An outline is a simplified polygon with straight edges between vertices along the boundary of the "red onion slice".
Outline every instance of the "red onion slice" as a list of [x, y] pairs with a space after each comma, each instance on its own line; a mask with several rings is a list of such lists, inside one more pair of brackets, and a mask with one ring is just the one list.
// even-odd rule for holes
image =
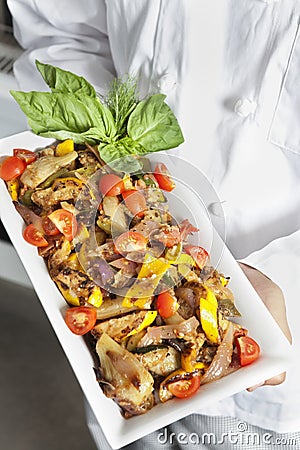
[[217, 351], [208, 370], [205, 373], [201, 380], [202, 385], [218, 379], [222, 377], [231, 372], [229, 368], [231, 362], [233, 349], [234, 327], [230, 321], [228, 328], [220, 345], [219, 346]]
[[187, 334], [196, 333], [196, 330], [199, 325], [199, 321], [194, 316], [178, 324], [166, 325], [158, 327], [150, 327], [145, 335], [139, 343], [139, 346], [145, 346], [158, 343], [165, 339], [184, 338]]

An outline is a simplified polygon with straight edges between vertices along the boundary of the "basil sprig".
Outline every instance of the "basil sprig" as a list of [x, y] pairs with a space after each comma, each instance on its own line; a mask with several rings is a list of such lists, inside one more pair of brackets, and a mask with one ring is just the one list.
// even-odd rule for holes
[[97, 145], [101, 158], [110, 165], [123, 171], [130, 172], [138, 170], [140, 166], [136, 156], [177, 147], [184, 141], [180, 127], [171, 109], [165, 102], [166, 95], [160, 94], [155, 94], [142, 101], [137, 101], [136, 84], [131, 77], [126, 80], [115, 79], [110, 90], [104, 100], [97, 97], [95, 89], [87, 80], [74, 74], [51, 65], [36, 61], [37, 68], [52, 92], [32, 92], [10, 91], [27, 117], [29, 125], [34, 133], [41, 136], [54, 138], [58, 140], [72, 139], [75, 143]]

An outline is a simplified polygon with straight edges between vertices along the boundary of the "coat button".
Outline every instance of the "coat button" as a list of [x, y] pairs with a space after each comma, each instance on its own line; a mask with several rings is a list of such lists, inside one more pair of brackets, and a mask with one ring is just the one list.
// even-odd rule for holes
[[257, 103], [254, 101], [247, 98], [240, 98], [242, 99], [238, 99], [236, 103], [235, 102], [234, 110], [239, 116], [243, 117], [247, 117], [251, 114], [254, 114], [257, 108]]
[[208, 205], [208, 209], [209, 213], [217, 217], [224, 217], [225, 214], [229, 207], [228, 208], [228, 203], [225, 201], [220, 201], [216, 202], [213, 202]]
[[163, 93], [167, 93], [171, 91], [176, 85], [176, 78], [172, 75], [168, 73], [164, 73], [159, 79], [157, 83], [159, 90]]

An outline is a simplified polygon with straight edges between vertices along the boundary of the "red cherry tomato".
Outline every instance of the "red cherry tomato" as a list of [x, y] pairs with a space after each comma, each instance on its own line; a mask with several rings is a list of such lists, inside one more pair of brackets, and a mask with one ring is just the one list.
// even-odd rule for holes
[[129, 231], [124, 233], [119, 236], [118, 237], [115, 242], [115, 245], [117, 252], [121, 254], [134, 251], [142, 251], [146, 250], [147, 243], [147, 239], [142, 235], [137, 232]]
[[175, 184], [171, 178], [166, 166], [162, 163], [158, 163], [155, 168], [154, 173], [155, 178], [160, 188], [166, 191], [171, 191], [175, 188]]
[[245, 366], [252, 363], [253, 362], [259, 357], [260, 353], [260, 348], [258, 343], [252, 338], [248, 336], [241, 336], [236, 338], [237, 348], [240, 359], [241, 366]]
[[193, 258], [199, 268], [202, 269], [206, 264], [209, 259], [209, 255], [207, 251], [203, 248], [199, 246], [198, 246], [189, 245], [184, 247], [185, 251]]
[[99, 188], [102, 194], [108, 196], [115, 196], [121, 194], [124, 190], [124, 184], [123, 180], [119, 176], [112, 174], [106, 174], [101, 177], [101, 178], [99, 182]]
[[67, 240], [71, 241], [74, 237], [76, 235], [77, 229], [77, 222], [75, 216], [70, 212], [63, 209], [58, 209], [49, 215], [48, 217], [53, 223], [59, 231], [60, 232], [65, 236]]
[[3, 180], [8, 181], [20, 176], [24, 171], [26, 169], [26, 165], [25, 161], [21, 159], [16, 156], [9, 156], [9, 157], [5, 159], [0, 167], [0, 176]]
[[173, 296], [170, 292], [166, 291], [158, 295], [157, 301], [156, 303], [156, 307], [159, 313], [162, 318], [168, 318], [172, 316], [177, 310], [179, 306], [179, 305], [175, 296]]
[[15, 148], [13, 151], [13, 155], [25, 161], [26, 165], [28, 165], [35, 161], [37, 158], [37, 157], [36, 153], [26, 149]]
[[50, 236], [54, 236], [60, 234], [60, 232], [58, 228], [55, 225], [49, 218], [50, 217], [44, 217], [42, 220], [42, 227], [46, 235]]
[[89, 307], [82, 306], [78, 307], [72, 307], [66, 311], [65, 321], [68, 327], [74, 334], [81, 335], [85, 334], [93, 328], [96, 322], [97, 318], [97, 313], [95, 308]]
[[200, 376], [198, 375], [194, 375], [189, 378], [176, 381], [169, 384], [168, 383], [168, 388], [169, 390], [175, 397], [182, 398], [190, 397], [196, 393], [200, 386]]
[[35, 246], [40, 247], [44, 247], [48, 246], [48, 241], [44, 238], [43, 234], [39, 231], [37, 229], [33, 224], [30, 224], [24, 229], [23, 234], [25, 241]]
[[122, 196], [125, 202], [125, 204], [132, 214], [139, 217], [143, 217], [145, 213], [144, 212], [147, 206], [146, 204], [146, 200], [143, 194], [137, 190], [129, 190], [124, 192], [123, 191]]

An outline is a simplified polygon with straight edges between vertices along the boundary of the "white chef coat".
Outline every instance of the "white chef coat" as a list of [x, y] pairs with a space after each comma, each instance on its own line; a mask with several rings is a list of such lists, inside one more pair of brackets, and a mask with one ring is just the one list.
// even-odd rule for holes
[[[185, 135], [185, 143], [179, 148], [179, 154], [203, 170], [217, 189], [226, 213], [227, 229], [227, 244], [236, 258], [246, 258], [247, 263], [258, 268], [282, 287], [286, 299], [288, 316], [296, 349], [300, 354], [300, 328], [298, 324], [300, 309], [300, 165], [300, 51], [299, 24], [300, 8], [297, 0], [106, 0], [57, 0], [7, 0], [14, 18], [15, 36], [26, 50], [14, 67], [22, 90], [44, 90], [45, 86], [34, 66], [35, 59], [62, 67], [84, 76], [101, 91], [105, 90], [113, 76], [131, 73], [139, 75], [141, 94], [160, 91], [167, 94], [167, 101], [177, 114]], [[253, 393], [243, 392], [218, 403], [203, 413], [233, 415], [259, 426], [283, 432], [300, 430], [300, 392], [299, 383], [300, 367], [298, 358], [285, 383], [278, 387], [263, 387]]]

